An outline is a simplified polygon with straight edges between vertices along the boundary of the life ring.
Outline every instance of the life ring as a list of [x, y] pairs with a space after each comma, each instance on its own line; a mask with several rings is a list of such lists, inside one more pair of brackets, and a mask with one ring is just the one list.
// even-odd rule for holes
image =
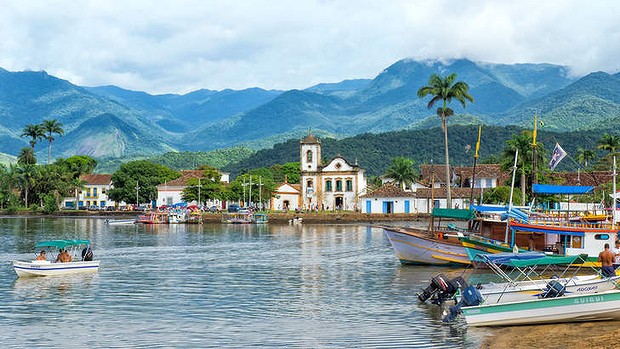
[[443, 232], [439, 232], [438, 235], [438, 239], [444, 239], [444, 234]]

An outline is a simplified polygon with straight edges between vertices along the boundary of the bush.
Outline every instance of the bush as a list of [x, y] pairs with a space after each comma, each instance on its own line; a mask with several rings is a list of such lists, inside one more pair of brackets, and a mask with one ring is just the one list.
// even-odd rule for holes
[[58, 211], [58, 207], [56, 203], [56, 199], [54, 195], [50, 194], [46, 194], [44, 198], [44, 205], [43, 212], [46, 214], [51, 214], [57, 211]]

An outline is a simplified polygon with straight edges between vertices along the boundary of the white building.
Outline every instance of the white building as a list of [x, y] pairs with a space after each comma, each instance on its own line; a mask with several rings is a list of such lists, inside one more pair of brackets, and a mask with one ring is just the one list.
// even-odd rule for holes
[[[84, 188], [78, 193], [78, 207], [87, 207], [96, 206], [100, 208], [114, 207], [116, 203], [108, 198], [108, 191], [113, 187], [111, 179], [112, 175], [110, 174], [86, 174], [81, 176], [80, 175], [80, 180], [84, 181]], [[66, 208], [71, 209], [75, 208], [76, 197], [66, 197], [63, 202], [63, 207]]]
[[[166, 182], [157, 186], [158, 197], [156, 203], [157, 207], [164, 205], [169, 206], [180, 203], [184, 203], [182, 196], [182, 192], [187, 186], [188, 180], [200, 178], [204, 175], [204, 170], [181, 170], [181, 177], [178, 178], [169, 182]], [[220, 200], [214, 199], [204, 200], [207, 207], [216, 206], [223, 208], [223, 204]], [[221, 176], [221, 182], [228, 183], [229, 179], [229, 173], [224, 173], [220, 172]]]
[[348, 210], [358, 210], [360, 205], [360, 195], [364, 194], [366, 189], [366, 179], [363, 170], [356, 164], [351, 164], [341, 156], [337, 156], [324, 165], [321, 159], [321, 142], [310, 133], [300, 142], [300, 180], [303, 209], [312, 209], [331, 210], [335, 209]]
[[270, 210], [279, 210], [284, 211], [293, 210], [297, 210], [301, 208], [301, 188], [299, 184], [292, 184], [285, 182], [280, 185], [273, 191], [271, 200], [270, 205]]
[[362, 213], [382, 213], [386, 214], [399, 213], [418, 213], [414, 206], [415, 202], [415, 193], [410, 191], [406, 191], [391, 183], [386, 183], [378, 189], [368, 194], [361, 196], [362, 202]]

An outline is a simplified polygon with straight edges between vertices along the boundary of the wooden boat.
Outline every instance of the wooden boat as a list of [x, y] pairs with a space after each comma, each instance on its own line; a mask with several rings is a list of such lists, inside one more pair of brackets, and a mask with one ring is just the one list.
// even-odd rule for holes
[[[94, 272], [98, 271], [100, 262], [98, 260], [92, 261], [92, 253], [89, 240], [53, 240], [49, 241], [44, 241], [40, 242], [35, 245], [35, 251], [49, 251], [50, 253], [46, 253], [47, 258], [42, 260], [20, 261], [13, 261], [13, 268], [18, 277], [43, 276], [61, 275], [83, 273]], [[61, 250], [66, 250], [71, 257], [72, 262], [54, 262], [57, 258]]]
[[577, 294], [551, 298], [536, 299], [512, 302], [495, 303], [461, 307], [468, 326], [491, 326], [524, 325], [554, 323], [620, 320], [620, 290], [613, 290], [594, 294]]
[[252, 223], [257, 224], [264, 224], [268, 223], [268, 215], [263, 213], [256, 213], [252, 215]]
[[222, 215], [222, 223], [233, 224], [251, 224], [252, 222], [252, 214], [250, 213], [226, 213]]
[[169, 213], [167, 212], [148, 212], [143, 215], [139, 215], [137, 220], [136, 223], [151, 224], [165, 224], [169, 223], [168, 218]]

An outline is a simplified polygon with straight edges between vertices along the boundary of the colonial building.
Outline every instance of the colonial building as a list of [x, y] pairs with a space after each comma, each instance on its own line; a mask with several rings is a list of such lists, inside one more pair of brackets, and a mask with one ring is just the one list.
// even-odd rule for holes
[[[77, 193], [78, 203], [77, 202], [78, 207], [96, 207], [100, 209], [104, 209], [109, 206], [114, 207], [116, 203], [108, 198], [108, 190], [113, 187], [111, 178], [112, 174], [86, 174], [79, 177], [84, 183], [84, 188]], [[75, 208], [76, 202], [75, 196], [65, 198], [63, 205], [66, 208]]]
[[418, 211], [414, 208], [415, 200], [415, 194], [411, 191], [406, 191], [391, 183], [387, 183], [371, 193], [367, 194], [361, 196], [362, 202], [362, 206], [361, 208], [363, 213], [382, 213], [386, 214], [399, 213], [413, 213]]
[[270, 210], [279, 210], [284, 211], [293, 210], [297, 210], [301, 208], [301, 186], [298, 184], [291, 184], [286, 182], [281, 184], [273, 191], [271, 200], [270, 205]]
[[359, 210], [360, 196], [365, 193], [366, 185], [365, 171], [356, 164], [352, 164], [341, 156], [336, 156], [324, 165], [322, 162], [320, 141], [310, 133], [300, 142], [300, 178], [303, 209], [342, 210]]
[[[197, 179], [202, 177], [204, 172], [203, 170], [180, 170], [181, 176], [178, 178], [169, 182], [166, 182], [157, 186], [158, 195], [156, 203], [157, 207], [164, 205], [170, 206], [175, 204], [184, 203], [182, 196], [182, 192], [187, 186], [187, 182], [191, 179]], [[216, 206], [222, 206], [222, 202], [216, 199], [211, 200], [204, 200], [204, 201], [208, 207], [215, 205]], [[229, 173], [224, 173], [220, 172], [221, 176], [221, 182], [225, 183], [229, 183]]]

